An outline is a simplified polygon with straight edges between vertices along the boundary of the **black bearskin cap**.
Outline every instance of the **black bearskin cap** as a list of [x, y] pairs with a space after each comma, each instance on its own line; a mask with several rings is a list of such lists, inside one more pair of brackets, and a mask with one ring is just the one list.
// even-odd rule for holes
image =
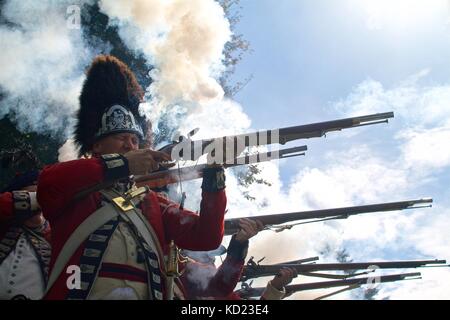
[[79, 155], [85, 155], [91, 151], [96, 139], [96, 135], [100, 128], [103, 114], [111, 107], [115, 105], [120, 105], [131, 111], [137, 123], [145, 130], [147, 126], [144, 116], [140, 116], [138, 108], [143, 99], [144, 93], [135, 76], [128, 66], [116, 57], [109, 55], [100, 55], [95, 58], [87, 72], [87, 76], [84, 82], [80, 97], [79, 96], [80, 107], [76, 117], [78, 121], [75, 128], [75, 142], [80, 146]]
[[39, 177], [39, 171], [37, 170], [32, 170], [24, 173], [17, 173], [13, 180], [2, 190], [1, 191], [2, 193], [6, 192], [10, 192], [18, 190], [22, 190], [24, 188], [28, 186], [37, 185], [38, 175]]

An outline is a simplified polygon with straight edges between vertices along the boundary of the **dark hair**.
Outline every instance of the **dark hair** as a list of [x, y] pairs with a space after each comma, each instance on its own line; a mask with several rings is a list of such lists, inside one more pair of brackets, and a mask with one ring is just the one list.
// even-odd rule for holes
[[29, 186], [37, 184], [38, 177], [39, 175], [39, 171], [37, 170], [33, 170], [23, 173], [18, 173], [14, 179], [9, 183], [9, 185], [4, 188], [1, 192], [10, 192], [14, 191], [21, 190], [26, 187]]

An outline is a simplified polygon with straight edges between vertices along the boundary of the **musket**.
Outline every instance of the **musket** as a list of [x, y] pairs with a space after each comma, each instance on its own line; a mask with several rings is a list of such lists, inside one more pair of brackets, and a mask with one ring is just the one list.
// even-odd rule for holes
[[[342, 280], [338, 280], [317, 282], [300, 284], [288, 285], [285, 287], [286, 293], [285, 298], [297, 292], [301, 291], [321, 289], [346, 286], [350, 289], [354, 289], [364, 285], [373, 285], [374, 282], [378, 283], [395, 282], [395, 281], [410, 280], [420, 279], [421, 273], [406, 273], [402, 274], [387, 275], [375, 277], [366, 277]], [[261, 296], [266, 288], [262, 287], [253, 288], [246, 283], [241, 289], [235, 292], [243, 299]]]
[[[289, 265], [294, 264], [292, 265], [299, 264], [303, 264], [312, 262], [316, 263], [314, 262], [320, 259], [319, 258], [318, 256], [314, 257], [306, 258], [295, 260], [290, 261], [277, 264], [274, 265]], [[253, 257], [251, 257], [248, 262], [248, 264], [252, 262], [249, 261], [253, 261]]]
[[[360, 274], [355, 274], [351, 273], [343, 275], [315, 273], [321, 271], [347, 271], [347, 272], [359, 270], [371, 270], [371, 272], [377, 269], [398, 269], [436, 267], [447, 267], [450, 265], [446, 265], [446, 260], [440, 260], [398, 261], [385, 261], [363, 262], [341, 263], [309, 264], [298, 264], [286, 263], [270, 265], [261, 265], [254, 262], [251, 258], [244, 268], [240, 281], [246, 281], [253, 278], [276, 275], [278, 274], [281, 268], [286, 267], [297, 269], [298, 274], [315, 277], [333, 278], [346, 279]], [[361, 274], [366, 274], [370, 272], [365, 272]]]
[[[300, 264], [313, 264], [320, 258], [317, 256], [314, 257], [306, 258], [289, 261], [271, 265], [272, 266], [281, 266], [280, 268], [287, 265], [295, 265], [293, 266]], [[250, 268], [253, 266], [257, 266], [261, 265], [259, 263], [265, 259], [265, 257], [262, 258], [256, 262], [254, 262], [254, 258], [255, 257], [251, 256], [243, 270], [245, 270], [245, 268]], [[241, 281], [246, 281], [241, 278], [240, 282]]]
[[[233, 157], [226, 156], [229, 159], [239, 156], [240, 152], [246, 147], [250, 147], [277, 144], [283, 145], [294, 140], [306, 139], [325, 136], [328, 132], [339, 131], [345, 129], [377, 124], [384, 123], [388, 123], [388, 119], [394, 117], [394, 112], [387, 112], [342, 119], [296, 126], [268, 130], [264, 130], [251, 133], [226, 136], [211, 139], [193, 140], [191, 138], [199, 129], [195, 129], [188, 134], [188, 137], [179, 137], [178, 141], [175, 141], [158, 150], [171, 154], [173, 160], [189, 160], [196, 161], [200, 157], [205, 154], [211, 153], [212, 150], [221, 149], [227, 145], [228, 152], [233, 151]], [[233, 143], [233, 149], [231, 150], [231, 143]]]
[[[178, 169], [171, 169], [164, 171], [155, 172], [148, 175], [138, 176], [134, 179], [138, 187], [145, 185], [151, 188], [159, 188], [171, 184], [184, 181], [197, 179], [203, 177], [203, 170], [209, 165], [205, 164], [199, 164], [201, 165], [183, 167]], [[305, 151], [307, 151], [307, 146], [300, 146], [296, 147], [261, 153], [235, 158], [232, 162], [222, 164], [223, 168], [230, 168], [242, 165], [249, 164], [260, 163], [273, 160], [283, 159], [305, 155]]]
[[[176, 169], [169, 169], [161, 171], [157, 171], [147, 175], [138, 176], [132, 177], [138, 187], [159, 188], [175, 183], [184, 181], [197, 179], [203, 177], [203, 170], [207, 167], [207, 163], [194, 166], [189, 166]], [[260, 163], [273, 160], [284, 159], [305, 155], [305, 151], [307, 151], [307, 145], [289, 148], [288, 148], [275, 151], [261, 152], [240, 157], [233, 159], [233, 161], [222, 165], [225, 168], [229, 168], [249, 164]], [[116, 181], [106, 181], [94, 185], [80, 192], [74, 197], [73, 201], [77, 201], [92, 193], [112, 186]]]
[[[286, 229], [290, 229], [293, 225], [280, 225], [282, 224], [294, 221], [305, 220], [309, 220], [309, 221], [297, 223], [295, 224], [301, 224], [310, 223], [334, 219], [345, 219], [351, 216], [368, 213], [377, 212], [395, 211], [399, 210], [412, 209], [427, 207], [431, 207], [431, 205], [421, 206], [416, 205], [432, 203], [434, 201], [430, 198], [424, 198], [413, 200], [358, 206], [316, 210], [295, 212], [280, 214], [253, 216], [245, 217], [252, 220], [260, 220], [266, 229], [274, 229], [278, 232], [282, 231]], [[231, 235], [235, 233], [239, 230], [239, 222], [240, 218], [225, 219], [225, 235]]]

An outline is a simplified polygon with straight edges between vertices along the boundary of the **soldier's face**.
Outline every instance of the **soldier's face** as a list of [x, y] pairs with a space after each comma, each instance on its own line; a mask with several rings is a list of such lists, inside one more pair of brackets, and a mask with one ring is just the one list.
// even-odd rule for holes
[[36, 192], [37, 190], [37, 182], [37, 181], [33, 183], [35, 184], [28, 186], [25, 187], [21, 190], [32, 192]]
[[94, 155], [100, 155], [116, 153], [120, 154], [124, 154], [130, 151], [138, 150], [139, 146], [139, 140], [136, 134], [128, 133], [118, 133], [120, 134], [115, 134], [107, 136], [95, 143], [93, 147], [93, 151]]

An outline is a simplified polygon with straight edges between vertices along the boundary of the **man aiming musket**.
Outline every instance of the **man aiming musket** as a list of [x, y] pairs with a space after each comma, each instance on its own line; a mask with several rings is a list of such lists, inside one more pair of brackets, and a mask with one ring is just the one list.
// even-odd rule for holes
[[[226, 205], [225, 180], [223, 167], [208, 167], [203, 170], [202, 198], [199, 214], [182, 208], [177, 204], [147, 189], [142, 192], [135, 190], [129, 175], [145, 174], [157, 170], [161, 162], [170, 160], [170, 156], [162, 152], [139, 148], [140, 142], [146, 140], [145, 120], [139, 112], [139, 105], [145, 94], [128, 66], [113, 56], [98, 56], [90, 66], [81, 92], [75, 136], [75, 140], [80, 148], [80, 155], [87, 155], [87, 158], [52, 165], [44, 168], [39, 178], [37, 197], [43, 211], [52, 226], [52, 242], [53, 250], [46, 299], [119, 299], [160, 300], [183, 296], [182, 286], [172, 281], [174, 275], [165, 261], [172, 261], [170, 246], [172, 242], [179, 247], [194, 250], [213, 250], [221, 244], [223, 233], [223, 223]], [[81, 199], [74, 200], [76, 193], [103, 182], [109, 183], [107, 188], [91, 192]], [[70, 276], [75, 274], [71, 266], [79, 266], [79, 280], [68, 286]], [[120, 199], [129, 201], [121, 204]]]
[[[199, 130], [192, 130], [187, 137], [180, 137], [175, 141], [157, 150], [169, 155], [172, 161], [187, 160], [197, 161], [203, 155], [207, 155], [207, 164], [222, 164], [225, 168], [274, 160], [304, 155], [303, 151], [307, 150], [307, 146], [300, 146], [279, 150], [257, 153], [239, 157], [242, 152], [248, 147], [255, 147], [276, 144], [284, 145], [289, 142], [301, 139], [306, 139], [325, 136], [327, 132], [340, 131], [344, 129], [377, 124], [388, 123], [388, 119], [395, 117], [393, 112], [382, 113], [316, 123], [257, 132], [195, 141], [190, 138]], [[139, 186], [147, 186], [151, 188], [161, 188], [169, 184], [198, 178], [202, 177], [203, 165], [182, 168], [157, 172], [138, 177], [135, 180]], [[103, 183], [91, 186], [79, 192], [75, 198], [79, 199], [92, 192], [97, 191], [108, 186]], [[164, 167], [164, 162], [159, 165]]]

